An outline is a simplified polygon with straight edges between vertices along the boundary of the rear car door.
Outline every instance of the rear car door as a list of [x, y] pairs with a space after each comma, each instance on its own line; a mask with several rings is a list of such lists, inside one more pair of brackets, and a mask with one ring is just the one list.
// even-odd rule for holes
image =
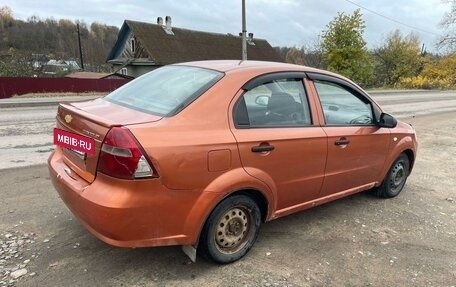
[[323, 128], [328, 138], [328, 156], [324, 181], [320, 196], [321, 197], [345, 191], [349, 192], [372, 187], [378, 179], [384, 164], [389, 147], [390, 130], [386, 128], [381, 128], [376, 124], [376, 120], [381, 112], [374, 102], [373, 102], [356, 87], [349, 83], [337, 78], [313, 76], [313, 82], [320, 101], [325, 124]]
[[323, 181], [327, 150], [326, 136], [322, 128], [315, 123], [303, 83], [304, 73], [281, 73], [277, 74], [270, 74], [257, 78], [244, 86], [233, 102], [233, 121], [232, 132], [237, 141], [242, 164], [247, 173], [267, 183], [277, 196], [277, 204], [276, 208], [278, 212], [292, 209], [292, 207], [314, 199], [318, 196]]

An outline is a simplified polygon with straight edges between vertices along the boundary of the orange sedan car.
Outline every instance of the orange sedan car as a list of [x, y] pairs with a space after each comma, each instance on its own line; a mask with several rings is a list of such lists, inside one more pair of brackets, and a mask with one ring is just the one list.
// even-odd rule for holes
[[202, 61], [165, 66], [140, 77], [103, 98], [83, 102], [61, 103], [58, 109], [54, 140], [57, 146], [48, 161], [52, 182], [66, 205], [89, 231], [108, 244], [123, 247], [182, 245], [188, 255], [195, 259], [197, 249], [218, 263], [228, 263], [239, 259], [248, 252], [256, 240], [261, 223], [369, 189], [378, 197], [393, 198], [401, 192], [415, 160], [417, 148], [414, 128], [386, 113], [358, 86], [346, 78], [324, 71], [290, 64], [249, 61]]

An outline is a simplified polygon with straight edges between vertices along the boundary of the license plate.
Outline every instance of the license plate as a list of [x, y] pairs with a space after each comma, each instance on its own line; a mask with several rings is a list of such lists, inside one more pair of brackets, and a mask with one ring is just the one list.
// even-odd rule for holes
[[54, 144], [71, 150], [75, 152], [76, 154], [81, 155], [85, 157], [84, 153], [91, 155], [95, 155], [95, 143], [94, 139], [63, 130], [54, 127]]

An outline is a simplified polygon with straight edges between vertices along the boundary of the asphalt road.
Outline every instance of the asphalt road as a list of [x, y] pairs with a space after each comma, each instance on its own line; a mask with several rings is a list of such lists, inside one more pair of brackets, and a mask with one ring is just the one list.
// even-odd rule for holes
[[[53, 149], [53, 129], [55, 120], [56, 108], [55, 104], [50, 106], [24, 107], [0, 108], [0, 169], [32, 165], [35, 164], [44, 163]], [[386, 92], [376, 91], [371, 93], [372, 97], [380, 103], [386, 112], [393, 114], [399, 118], [410, 117], [435, 113], [447, 112], [456, 110], [456, 91], [449, 91], [441, 92], [437, 91], [397, 92]], [[42, 101], [42, 99], [34, 99], [33, 101]]]
[[32, 165], [34, 164], [45, 163], [47, 158], [53, 149], [53, 128], [55, 125], [56, 106], [46, 106], [48, 107], [0, 108], [0, 169]]
[[382, 107], [385, 111], [394, 115], [399, 118], [412, 117], [420, 115], [426, 115], [436, 113], [447, 112], [456, 110], [456, 91], [428, 91], [406, 92], [386, 92], [377, 91], [369, 93]]

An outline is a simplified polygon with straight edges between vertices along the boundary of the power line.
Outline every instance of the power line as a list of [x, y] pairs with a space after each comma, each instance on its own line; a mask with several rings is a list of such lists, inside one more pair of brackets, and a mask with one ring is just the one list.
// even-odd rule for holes
[[344, 0], [360, 8], [376, 15], [383, 18], [396, 23], [412, 29], [415, 30], [425, 33], [440, 37], [442, 35], [440, 35], [436, 33], [419, 28], [405, 23], [399, 21], [387, 16], [381, 14], [375, 11], [358, 4], [350, 0]]

